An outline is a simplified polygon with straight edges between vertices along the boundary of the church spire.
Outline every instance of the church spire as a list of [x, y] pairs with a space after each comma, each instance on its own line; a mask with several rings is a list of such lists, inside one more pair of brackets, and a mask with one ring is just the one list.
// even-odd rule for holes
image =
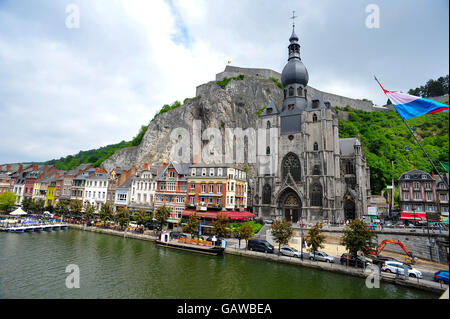
[[296, 58], [300, 59], [300, 46], [298, 43], [299, 39], [297, 35], [295, 33], [295, 18], [297, 18], [297, 16], [295, 16], [295, 11], [293, 11], [292, 17], [289, 18], [293, 20], [292, 25], [292, 34], [289, 39], [290, 43], [288, 47], [289, 51], [289, 56], [288, 60], [291, 60], [292, 58]]

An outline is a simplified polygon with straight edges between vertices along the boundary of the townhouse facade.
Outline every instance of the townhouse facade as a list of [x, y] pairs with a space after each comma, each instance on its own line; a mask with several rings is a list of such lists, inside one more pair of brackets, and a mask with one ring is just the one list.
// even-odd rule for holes
[[84, 207], [88, 202], [99, 210], [104, 203], [106, 203], [107, 194], [108, 186], [108, 175], [104, 169], [96, 169], [92, 175], [88, 176], [85, 181], [84, 197], [82, 201]]

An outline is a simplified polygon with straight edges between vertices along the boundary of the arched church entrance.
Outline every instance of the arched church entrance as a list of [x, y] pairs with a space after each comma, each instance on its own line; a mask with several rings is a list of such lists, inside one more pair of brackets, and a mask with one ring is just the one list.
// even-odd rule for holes
[[355, 203], [353, 199], [346, 199], [344, 203], [344, 218], [347, 220], [352, 220], [356, 218], [356, 216]]
[[302, 213], [302, 203], [299, 197], [296, 192], [291, 189], [286, 189], [279, 197], [278, 203], [278, 207], [281, 211], [282, 217], [291, 222], [295, 223], [301, 219]]

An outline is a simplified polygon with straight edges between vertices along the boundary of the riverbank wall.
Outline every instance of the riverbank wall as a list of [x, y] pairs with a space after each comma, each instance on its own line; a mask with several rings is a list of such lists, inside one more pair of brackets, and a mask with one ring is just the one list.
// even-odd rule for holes
[[[223, 253], [250, 258], [255, 258], [275, 262], [280, 262], [300, 266], [335, 272], [356, 277], [365, 278], [371, 275], [374, 276], [374, 272], [369, 268], [365, 270], [357, 268], [343, 266], [339, 264], [333, 264], [315, 261], [306, 260], [272, 254], [261, 253], [242, 249], [227, 247]], [[380, 282], [386, 282], [411, 288], [423, 290], [438, 294], [442, 294], [448, 287], [435, 282], [420, 279], [404, 278], [401, 276], [385, 273], [380, 273]], [[156, 241], [157, 237], [149, 234], [141, 234], [130, 232], [126, 232], [89, 226], [88, 228], [83, 225], [69, 224], [69, 228], [94, 232], [128, 238], [150, 241]]]

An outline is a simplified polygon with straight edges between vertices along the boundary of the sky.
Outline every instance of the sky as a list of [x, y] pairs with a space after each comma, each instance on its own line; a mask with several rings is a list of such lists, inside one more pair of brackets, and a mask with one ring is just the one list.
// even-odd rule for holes
[[376, 75], [386, 89], [405, 92], [449, 73], [449, 0], [387, 0], [383, 1], [341, 0], [286, 0], [282, 1], [264, 0], [46, 0], [33, 1], [19, 0], [0, 0], [0, 163], [44, 161], [131, 139], [138, 133], [140, 127], [147, 124], [163, 105], [195, 96], [196, 86], [215, 80], [215, 74], [223, 71], [229, 60], [233, 66], [272, 69], [280, 73], [287, 62], [287, 48], [292, 29], [292, 11], [296, 10], [295, 30], [300, 39], [302, 60], [309, 72], [309, 85], [322, 91], [355, 98], [366, 98], [381, 106], [388, 100], [372, 77]]

